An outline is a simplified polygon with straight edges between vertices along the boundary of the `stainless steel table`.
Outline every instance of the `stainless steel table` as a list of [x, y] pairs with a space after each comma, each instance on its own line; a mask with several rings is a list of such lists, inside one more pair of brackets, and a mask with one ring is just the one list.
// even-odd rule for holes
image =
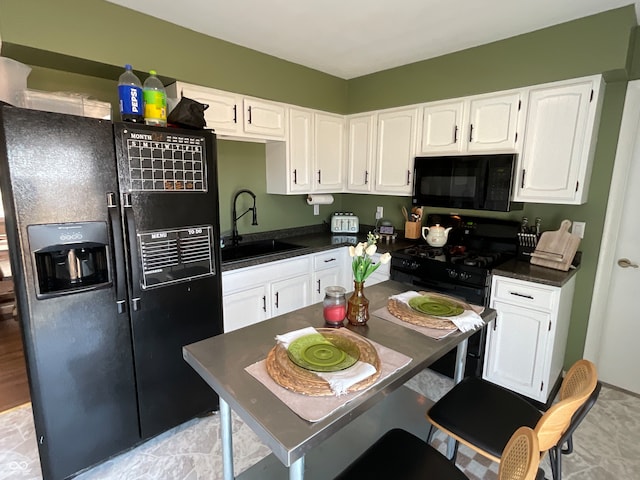
[[[248, 425], [271, 450], [279, 463], [267, 457], [254, 478], [282, 478], [282, 472], [272, 476], [266, 472], [289, 467], [289, 479], [301, 480], [305, 473], [305, 456], [316, 448], [336, 474], [343, 468], [335, 458], [347, 456], [341, 460], [345, 465], [359, 453], [336, 447], [339, 432], [344, 429], [351, 439], [358, 437], [353, 425], [369, 430], [371, 436], [372, 422], [387, 427], [393, 416], [401, 417], [414, 409], [419, 410], [424, 425], [424, 413], [428, 407], [428, 400], [405, 389], [396, 392], [403, 384], [452, 348], [458, 347], [456, 374], [458, 382], [464, 367], [467, 339], [473, 332], [455, 334], [440, 340], [435, 340], [403, 326], [372, 316], [366, 327], [348, 327], [365, 337], [411, 357], [412, 361], [408, 366], [375, 384], [361, 395], [319, 422], [311, 423], [299, 417], [260, 383], [243, 369], [247, 366], [264, 359], [274, 344], [276, 335], [308, 326], [323, 327], [322, 304], [316, 304], [245, 328], [197, 342], [183, 348], [183, 357], [220, 396], [220, 407], [224, 478], [230, 480], [234, 479], [231, 431], [231, 408]], [[391, 280], [377, 285], [366, 287], [365, 294], [370, 301], [370, 313], [385, 305], [389, 296], [408, 290], [406, 285]], [[487, 323], [495, 318], [495, 311], [488, 309], [481, 315]], [[374, 418], [358, 418], [370, 410], [375, 413]], [[370, 444], [376, 438], [365, 438]], [[251, 478], [252, 472], [245, 472], [247, 478]]]

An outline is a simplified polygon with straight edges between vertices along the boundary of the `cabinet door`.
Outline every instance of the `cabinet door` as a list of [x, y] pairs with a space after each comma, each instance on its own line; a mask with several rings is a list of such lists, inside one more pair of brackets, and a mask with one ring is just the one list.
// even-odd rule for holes
[[285, 109], [283, 105], [271, 102], [263, 101], [251, 98], [244, 98], [244, 131], [248, 133], [258, 134], [262, 137], [284, 140], [285, 132]]
[[518, 121], [520, 102], [520, 92], [470, 100], [469, 109], [469, 129], [467, 150], [471, 152], [488, 151], [515, 151], [517, 136], [516, 129]]
[[542, 402], [546, 402], [545, 394], [547, 386], [543, 383], [547, 360], [545, 356], [547, 348], [548, 332], [551, 318], [549, 313], [538, 311], [516, 306], [496, 300], [491, 306], [497, 311], [497, 319], [493, 325], [489, 325], [487, 339], [483, 378], [504, 387]]
[[306, 193], [311, 192], [313, 188], [311, 178], [313, 146], [312, 139], [312, 112], [305, 110], [300, 110], [291, 108], [289, 112], [289, 139], [288, 143], [289, 163], [289, 170], [288, 172], [291, 192], [299, 192]]
[[425, 105], [422, 111], [422, 123], [420, 147], [420, 152], [424, 154], [460, 153], [464, 145], [462, 128], [463, 124], [464, 102], [462, 100], [453, 102], [443, 103], [435, 105]]
[[316, 113], [314, 117], [314, 126], [315, 136], [314, 145], [315, 169], [314, 173], [315, 179], [315, 192], [338, 192], [344, 189], [345, 134], [345, 121], [343, 116]]
[[231, 294], [224, 295], [223, 300], [224, 332], [228, 332], [269, 319], [267, 289], [265, 285], [261, 285]]
[[594, 125], [600, 105], [592, 96], [594, 82], [590, 80], [561, 86], [550, 86], [539, 88], [532, 88], [529, 93], [524, 141], [515, 196], [516, 201], [547, 203], [578, 204], [586, 202], [593, 150], [595, 130]]
[[311, 303], [316, 303], [322, 301], [325, 296], [325, 289], [330, 286], [343, 286], [342, 269], [338, 267], [314, 272], [314, 278], [312, 284], [312, 290], [311, 294], [312, 298]]
[[310, 279], [308, 274], [303, 276], [299, 276], [276, 282], [271, 284], [271, 316], [275, 316], [287, 313], [304, 307], [310, 304]]
[[378, 122], [376, 180], [375, 187], [376, 193], [390, 194], [410, 196], [412, 191], [412, 179], [413, 161], [415, 154], [417, 107], [395, 111], [378, 113]]
[[347, 122], [348, 136], [348, 167], [347, 190], [350, 192], [357, 192], [364, 193], [371, 192], [373, 181], [373, 168], [375, 141], [374, 139], [375, 133], [376, 117], [374, 113], [365, 115], [350, 117]]
[[[184, 84], [176, 82], [175, 86], [176, 92], [172, 92], [177, 97], [184, 96], [195, 100], [201, 103], [209, 105], [204, 114], [208, 128], [214, 129], [218, 135], [234, 135], [242, 132], [242, 100], [240, 96], [236, 94], [212, 89]], [[169, 89], [174, 85], [170, 85], [167, 90], [173, 91]]]

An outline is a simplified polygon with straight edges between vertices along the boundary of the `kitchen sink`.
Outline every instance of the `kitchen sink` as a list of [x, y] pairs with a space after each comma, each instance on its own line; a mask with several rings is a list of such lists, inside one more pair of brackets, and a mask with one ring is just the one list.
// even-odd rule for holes
[[254, 257], [301, 249], [305, 247], [278, 240], [265, 240], [244, 243], [234, 246], [226, 246], [221, 249], [222, 261], [226, 261], [241, 260]]

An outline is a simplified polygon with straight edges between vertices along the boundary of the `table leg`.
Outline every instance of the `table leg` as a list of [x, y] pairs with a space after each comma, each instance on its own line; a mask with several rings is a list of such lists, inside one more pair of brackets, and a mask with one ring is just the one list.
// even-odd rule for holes
[[305, 461], [305, 457], [303, 456], [290, 465], [289, 470], [289, 480], [303, 480], [304, 476]]
[[[460, 382], [464, 377], [464, 373], [466, 364], [466, 359], [468, 343], [468, 338], [458, 344], [457, 348], [455, 365], [454, 378], [454, 383], [456, 384]], [[452, 458], [454, 454], [455, 450], [455, 442], [456, 444], [455, 438], [449, 437], [447, 441], [447, 458]]]
[[229, 405], [221, 398], [219, 400], [220, 422], [222, 447], [223, 467], [223, 476], [224, 480], [233, 480], [234, 478], [232, 432], [232, 428], [231, 413]]

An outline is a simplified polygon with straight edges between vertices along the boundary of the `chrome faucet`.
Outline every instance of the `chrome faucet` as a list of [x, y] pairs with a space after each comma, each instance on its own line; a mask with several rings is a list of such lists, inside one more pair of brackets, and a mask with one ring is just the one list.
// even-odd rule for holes
[[[237, 226], [237, 220], [246, 214], [250, 211], [252, 211], [252, 225], [258, 225], [257, 219], [256, 200], [256, 195], [248, 189], [242, 189], [235, 194], [233, 201], [232, 226], [232, 245], [237, 246], [239, 242], [242, 238], [238, 233]], [[247, 193], [252, 196], [253, 200], [253, 206], [249, 208], [241, 214], [237, 216], [236, 208], [236, 204], [238, 197], [243, 193]]]

